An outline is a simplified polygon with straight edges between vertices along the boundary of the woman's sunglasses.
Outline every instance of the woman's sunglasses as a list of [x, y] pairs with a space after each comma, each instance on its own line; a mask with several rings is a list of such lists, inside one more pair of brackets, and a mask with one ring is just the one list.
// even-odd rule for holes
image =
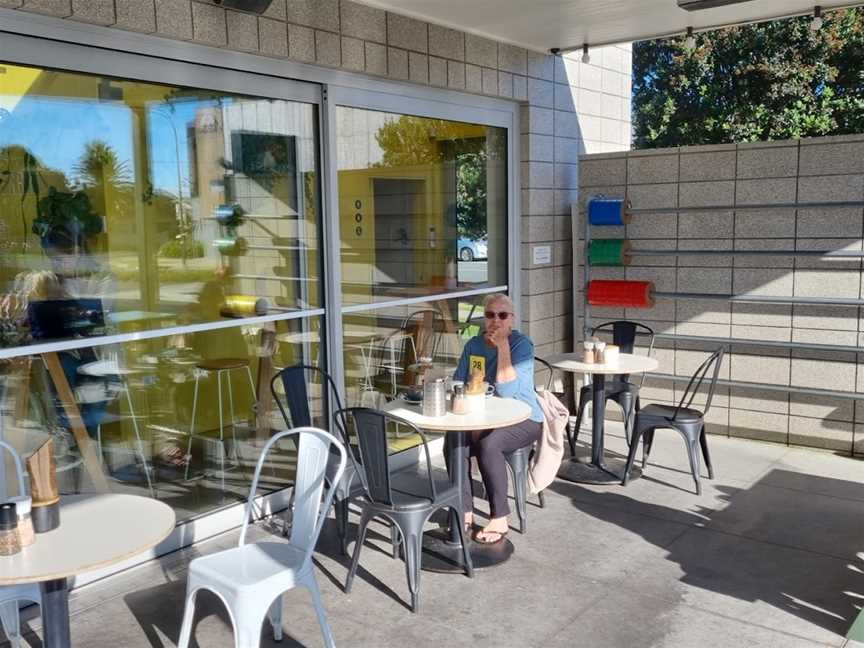
[[503, 312], [485, 311], [484, 315], [486, 319], [493, 319], [497, 316], [499, 320], [505, 320], [512, 314], [508, 312]]

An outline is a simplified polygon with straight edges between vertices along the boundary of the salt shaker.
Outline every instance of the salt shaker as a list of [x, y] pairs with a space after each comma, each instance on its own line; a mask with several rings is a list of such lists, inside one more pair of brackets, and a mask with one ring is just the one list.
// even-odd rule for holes
[[21, 495], [10, 499], [16, 506], [18, 522], [17, 530], [19, 543], [22, 548], [30, 545], [35, 542], [35, 533], [31, 516], [32, 500], [29, 496]]
[[17, 533], [18, 520], [15, 503], [7, 502], [0, 505], [0, 556], [8, 556], [16, 554], [20, 552], [21, 548]]
[[593, 364], [595, 360], [594, 342], [590, 341], [583, 341], [584, 353], [584, 362], [587, 364]]
[[600, 364], [604, 364], [604, 357], [606, 346], [606, 342], [599, 341], [594, 344], [595, 352], [595, 362]]
[[455, 414], [465, 414], [466, 410], [465, 389], [464, 384], [460, 382], [455, 382], [452, 386], [453, 391], [451, 405], [452, 412]]

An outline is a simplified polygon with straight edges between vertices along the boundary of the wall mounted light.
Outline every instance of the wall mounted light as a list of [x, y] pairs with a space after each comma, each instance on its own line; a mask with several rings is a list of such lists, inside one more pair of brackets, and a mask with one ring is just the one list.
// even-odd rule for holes
[[591, 59], [589, 52], [589, 48], [588, 44], [584, 44], [583, 47], [583, 52], [582, 56], [581, 61], [586, 64], [590, 63]]
[[814, 6], [813, 18], [811, 22], [809, 27], [811, 31], [816, 32], [820, 30], [823, 25], [822, 10], [821, 6]]
[[695, 39], [693, 27], [687, 27], [687, 35], [685, 40], [684, 45], [686, 49], [691, 50], [695, 49], [696, 45], [696, 39]]

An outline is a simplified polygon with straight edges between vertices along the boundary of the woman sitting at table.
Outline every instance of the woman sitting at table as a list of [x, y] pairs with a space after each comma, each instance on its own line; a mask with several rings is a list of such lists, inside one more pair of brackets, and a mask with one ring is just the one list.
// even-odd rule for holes
[[505, 454], [534, 443], [541, 437], [543, 414], [538, 402], [534, 385], [534, 345], [530, 338], [514, 329], [514, 306], [509, 297], [500, 293], [487, 296], [484, 302], [485, 332], [470, 339], [463, 350], [458, 366], [454, 374], [454, 380], [467, 382], [472, 372], [479, 370], [485, 375], [486, 382], [494, 387], [496, 396], [523, 401], [531, 407], [530, 418], [520, 423], [494, 430], [480, 430], [472, 433], [467, 469], [468, 478], [464, 479], [463, 501], [466, 528], [473, 526], [473, 499], [470, 475], [470, 455], [477, 458], [490, 506], [490, 519], [488, 524], [475, 532], [474, 538], [478, 543], [491, 544], [501, 541], [509, 530], [508, 478]]

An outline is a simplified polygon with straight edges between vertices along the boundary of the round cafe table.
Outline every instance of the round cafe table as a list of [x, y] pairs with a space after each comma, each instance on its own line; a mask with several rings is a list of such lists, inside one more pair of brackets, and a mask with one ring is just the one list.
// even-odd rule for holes
[[39, 583], [42, 597], [43, 645], [47, 648], [67, 648], [71, 645], [70, 638], [68, 599], [68, 579], [78, 574], [109, 567], [147, 551], [165, 539], [175, 527], [175, 512], [165, 503], [139, 496], [118, 494], [66, 496], [61, 498], [60, 525], [57, 529], [36, 535], [36, 542], [12, 556], [0, 556], [0, 587], [33, 583]]
[[[655, 370], [659, 365], [657, 360], [647, 356], [631, 354], [619, 354], [619, 361], [613, 365], [582, 362], [582, 354], [561, 354], [548, 360], [554, 368], [567, 372], [592, 375], [592, 445], [590, 461], [579, 458], [565, 459], [558, 472], [558, 477], [572, 482], [603, 485], [621, 483], [624, 461], [611, 460], [622, 465], [613, 467], [604, 457], [605, 432], [604, 423], [606, 398], [605, 393], [605, 375], [637, 374]], [[617, 474], [616, 470], [620, 470], [621, 474]]]
[[[384, 411], [404, 419], [422, 429], [447, 433], [449, 439], [448, 450], [451, 479], [461, 494], [464, 479], [469, 478], [466, 468], [470, 432], [501, 428], [522, 422], [530, 417], [531, 409], [527, 404], [515, 399], [490, 396], [486, 401], [486, 411], [461, 415], [448, 411], [444, 417], [430, 417], [422, 415], [422, 405], [410, 404], [401, 399], [395, 399], [383, 407]], [[451, 515], [450, 531], [432, 531], [424, 534], [422, 566], [423, 570], [446, 573], [464, 571], [463, 554], [457, 525], [462, 523], [465, 513], [461, 511], [459, 516]], [[513, 554], [514, 547], [507, 537], [493, 544], [470, 542], [469, 551], [474, 569], [484, 569], [504, 562]]]

